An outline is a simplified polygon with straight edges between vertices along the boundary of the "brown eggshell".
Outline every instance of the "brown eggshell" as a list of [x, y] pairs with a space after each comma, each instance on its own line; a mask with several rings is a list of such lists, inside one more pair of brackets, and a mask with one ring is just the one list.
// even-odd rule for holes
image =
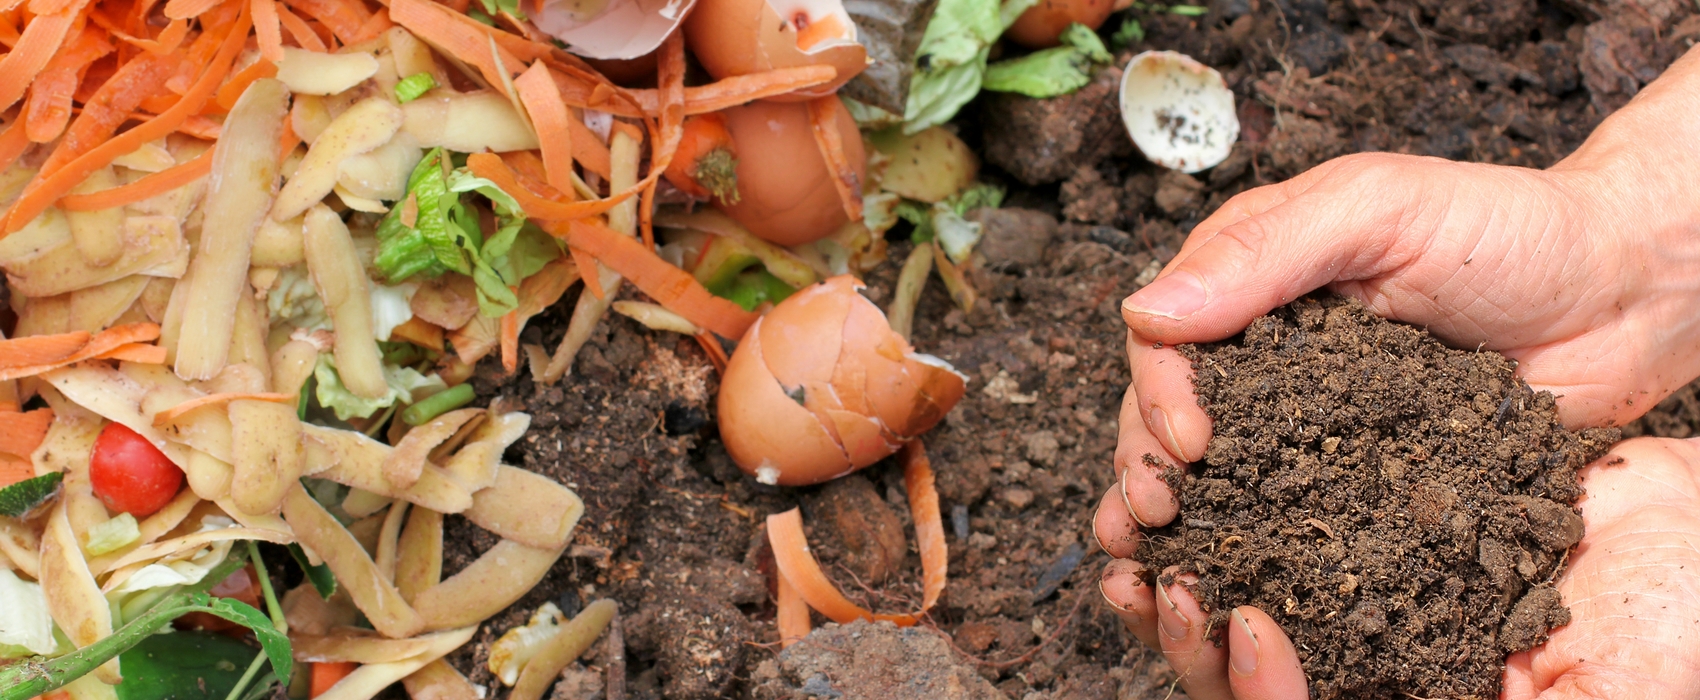
[[[721, 435], [731, 455], [744, 471], [785, 486], [818, 483], [872, 464], [896, 452], [907, 441], [931, 428], [963, 396], [965, 380], [941, 361], [914, 353], [906, 341], [892, 331], [878, 308], [858, 293], [859, 283], [849, 276], [839, 276], [804, 290], [778, 305], [749, 330], [728, 366], [719, 398]], [[814, 422], [805, 429], [800, 426], [804, 415]], [[833, 449], [823, 447], [823, 435]]]
[[828, 432], [816, 415], [794, 401], [768, 369], [762, 351], [759, 331], [765, 319], [757, 319], [729, 362], [722, 379], [718, 403], [718, 413], [722, 440], [730, 456], [741, 468], [764, 482], [790, 486], [824, 482], [854, 469], [836, 438]]
[[[683, 25], [687, 43], [702, 66], [717, 79], [751, 74], [782, 68], [829, 65], [837, 70], [836, 78], [829, 83], [796, 91], [774, 100], [799, 101], [834, 94], [838, 88], [866, 68], [868, 61], [865, 48], [856, 41], [854, 24], [837, 0], [700, 0]], [[845, 26], [845, 32], [838, 38], [821, 42], [809, 51], [799, 50], [796, 18], [818, 21], [830, 15]]]
[[[778, 103], [762, 101], [721, 111], [738, 152], [737, 176], [739, 199], [734, 204], [718, 199], [715, 205], [758, 237], [783, 246], [806, 244], [833, 234], [848, 221], [825, 160], [814, 140], [806, 106], [800, 103]], [[860, 181], [865, 178], [866, 155], [855, 122], [841, 102], [834, 100], [838, 126], [845, 154]]]
[[1114, 10], [1114, 0], [1041, 0], [1037, 4], [1023, 12], [1003, 36], [1022, 46], [1033, 49], [1051, 48], [1060, 45], [1059, 36], [1071, 23], [1080, 23], [1096, 31], [1103, 24]]

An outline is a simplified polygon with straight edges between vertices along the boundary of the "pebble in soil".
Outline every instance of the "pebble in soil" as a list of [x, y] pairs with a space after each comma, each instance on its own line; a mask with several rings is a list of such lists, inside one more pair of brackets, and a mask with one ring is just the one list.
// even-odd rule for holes
[[1199, 402], [1214, 421], [1214, 435], [1204, 460], [1187, 475], [1173, 469], [1167, 476], [1180, 501], [1180, 514], [1170, 526], [1152, 530], [1138, 557], [1159, 572], [1173, 566], [1200, 576], [1193, 591], [1218, 631], [1233, 608], [1250, 603], [1271, 614], [1297, 645], [1314, 697], [1498, 697], [1507, 653], [1535, 646], [1570, 616], [1550, 582], [1562, 572], [1568, 549], [1582, 538], [1584, 524], [1573, 505], [1582, 493], [1575, 472], [1616, 442], [1616, 429], [1563, 430], [1550, 393], [1534, 393], [1513, 377], [1514, 364], [1496, 353], [1448, 349], [1420, 329], [1379, 319], [1355, 300], [1309, 296], [1256, 321], [1243, 334], [1219, 343], [1179, 348], [1193, 365]]

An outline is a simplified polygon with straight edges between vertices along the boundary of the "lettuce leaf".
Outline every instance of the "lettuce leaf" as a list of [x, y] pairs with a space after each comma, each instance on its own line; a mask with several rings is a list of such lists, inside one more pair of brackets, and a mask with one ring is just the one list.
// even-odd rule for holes
[[426, 376], [412, 368], [385, 364], [382, 371], [389, 389], [384, 396], [370, 399], [355, 395], [342, 383], [332, 353], [319, 354], [314, 372], [316, 398], [320, 406], [332, 410], [338, 419], [346, 421], [354, 417], [365, 418], [400, 401], [404, 403], [413, 403], [416, 391], [423, 395], [446, 389], [446, 383], [437, 375]]
[[905, 133], [912, 134], [948, 121], [980, 91], [992, 45], [1023, 11], [1037, 4], [1036, 0], [968, 0], [939, 0], [916, 53], [916, 67], [905, 107]]
[[7, 603], [0, 606], [0, 646], [18, 647], [30, 654], [51, 654], [57, 646], [53, 633], [53, 622], [50, 616], [44, 591], [39, 583], [22, 580], [8, 569], [0, 568], [0, 599]]
[[1112, 58], [1102, 41], [1093, 31], [1083, 25], [1076, 23], [1069, 26], [1061, 35], [1063, 45], [992, 64], [985, 71], [983, 89], [991, 91], [1014, 92], [1035, 98], [1044, 99], [1073, 92], [1090, 83], [1093, 65], [1112, 62]]

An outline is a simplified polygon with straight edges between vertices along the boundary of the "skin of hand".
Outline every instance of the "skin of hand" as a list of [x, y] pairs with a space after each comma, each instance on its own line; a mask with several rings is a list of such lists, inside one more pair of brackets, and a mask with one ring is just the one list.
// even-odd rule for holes
[[[1132, 556], [1140, 525], [1161, 526], [1174, 518], [1179, 504], [1143, 456], [1178, 465], [1202, 459], [1210, 438], [1210, 421], [1192, 394], [1190, 365], [1170, 345], [1228, 338], [1268, 311], [1321, 286], [1359, 299], [1380, 315], [1424, 327], [1455, 346], [1497, 350], [1517, 360], [1522, 378], [1559, 396], [1560, 418], [1571, 428], [1633, 420], [1700, 371], [1700, 200], [1676, 174], [1700, 170], [1700, 140], [1671, 137], [1691, 132], [1691, 115], [1700, 109], [1700, 51], [1691, 51], [1610, 118], [1570, 157], [1546, 171], [1385, 154], [1363, 154], [1335, 159], [1289, 181], [1244, 192], [1197, 226], [1158, 279], [1123, 302], [1133, 379], [1123, 403], [1116, 466], [1121, 481], [1104, 495], [1093, 524], [1100, 542], [1114, 558]], [[1268, 617], [1244, 607], [1228, 631], [1228, 649], [1202, 648], [1176, 664], [1189, 693], [1198, 698], [1303, 698], [1303, 680], [1286, 651], [1292, 648]], [[1137, 591], [1108, 583], [1133, 577], [1137, 562], [1117, 560], [1106, 571], [1105, 595], [1113, 606], [1150, 621], [1158, 612], [1202, 620], [1183, 586], [1169, 587], [1160, 601], [1148, 585]], [[1231, 654], [1236, 633], [1277, 658], [1260, 663], [1257, 676], [1278, 679], [1241, 691], [1219, 661]], [[1141, 634], [1141, 639], [1168, 652], [1182, 641]], [[1580, 605], [1570, 629], [1595, 624]]]

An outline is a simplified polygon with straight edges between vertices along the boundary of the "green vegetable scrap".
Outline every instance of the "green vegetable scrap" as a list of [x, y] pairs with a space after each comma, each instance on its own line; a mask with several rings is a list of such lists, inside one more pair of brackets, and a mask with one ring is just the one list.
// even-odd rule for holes
[[322, 599], [328, 600], [336, 592], [337, 582], [333, 574], [330, 570], [328, 564], [322, 563], [315, 566], [311, 564], [304, 550], [299, 544], [293, 543], [287, 546], [291, 556], [305, 573], [305, 577]]
[[417, 426], [428, 422], [446, 412], [457, 409], [474, 401], [475, 395], [472, 385], [464, 383], [446, 390], [436, 393], [409, 406], [401, 412], [402, 421], [410, 425]]
[[[407, 199], [388, 213], [375, 231], [380, 244], [373, 265], [392, 285], [420, 273], [431, 278], [449, 271], [471, 276], [476, 285], [481, 314], [497, 318], [516, 308], [519, 302], [512, 288], [562, 254], [558, 242], [529, 222], [517, 200], [491, 182], [452, 165], [447, 153], [438, 147], [424, 157], [409, 178]], [[488, 199], [496, 218], [496, 231], [486, 239], [480, 226], [478, 212], [462, 196], [473, 192]], [[404, 220], [411, 213], [411, 225]]]
[[1037, 4], [1036, 0], [958, 0], [940, 0], [916, 50], [916, 68], [908, 95], [904, 117], [906, 133], [914, 133], [948, 121], [980, 91], [991, 48], [1001, 34], [1027, 9]]
[[395, 87], [396, 96], [400, 103], [406, 103], [419, 98], [438, 85], [431, 73], [421, 72], [410, 76], [398, 82]]
[[1110, 63], [1113, 59], [1100, 38], [1092, 30], [1081, 24], [1071, 24], [1060, 36], [1064, 45], [990, 65], [985, 74], [984, 89], [1002, 92], [1014, 92], [1036, 98], [1049, 98], [1073, 92], [1090, 83], [1093, 65]]
[[63, 475], [58, 471], [14, 483], [0, 490], [0, 515], [20, 519], [58, 495]]
[[389, 389], [383, 397], [371, 399], [358, 396], [349, 391], [341, 380], [332, 353], [320, 354], [314, 371], [315, 395], [319, 405], [334, 412], [338, 419], [346, 421], [354, 417], [367, 418], [377, 411], [391, 407], [397, 402], [412, 403], [414, 392], [427, 389], [441, 391], [447, 385], [435, 374], [427, 376], [410, 367], [401, 367], [385, 364], [382, 371]]
[[[261, 651], [229, 637], [213, 633], [179, 631], [149, 636], [119, 657], [125, 681], [114, 688], [119, 700], [225, 700], [257, 658], [264, 658]], [[269, 690], [270, 683], [248, 685], [250, 689]]]
[[140, 539], [139, 524], [132, 514], [126, 512], [93, 526], [89, 530], [84, 549], [90, 556], [100, 556], [118, 550]]
[[1126, 17], [1121, 26], [1111, 37], [1112, 45], [1122, 49], [1144, 40], [1145, 32], [1140, 22], [1136, 18]]

